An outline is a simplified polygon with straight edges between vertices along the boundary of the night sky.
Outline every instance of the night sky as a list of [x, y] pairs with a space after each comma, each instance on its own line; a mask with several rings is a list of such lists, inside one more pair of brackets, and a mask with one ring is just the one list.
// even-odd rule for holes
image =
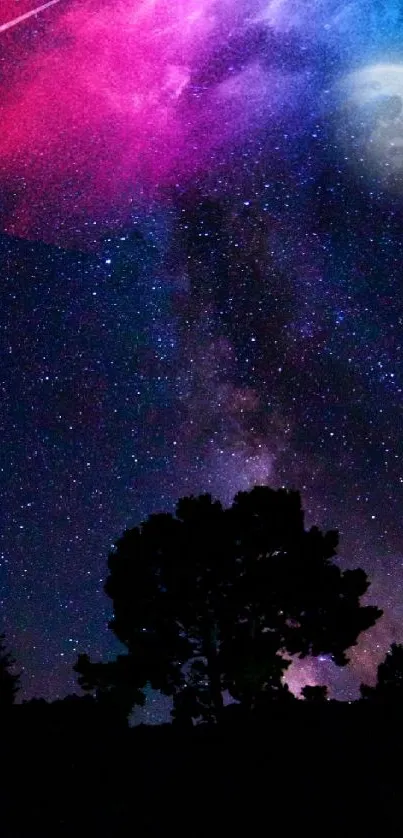
[[[370, 680], [391, 641], [403, 642], [402, 448], [403, 340], [403, 5], [397, 0], [137, 0], [60, 0], [14, 25], [4, 25], [37, 7], [32, 0], [2, 2], [0, 25], [1, 132], [0, 136], [1, 394], [1, 465], [0, 588], [1, 618], [9, 642], [24, 669], [23, 696], [61, 697], [76, 687], [71, 667], [79, 651], [104, 659], [118, 648], [106, 626], [112, 607], [102, 592], [108, 551], [118, 536], [153, 511], [171, 509], [179, 495], [209, 491], [229, 503], [235, 492], [263, 482], [302, 490], [307, 524], [340, 528], [342, 566], [363, 566], [372, 580], [369, 599], [385, 609], [385, 615], [351, 653], [351, 666], [340, 671], [328, 660], [303, 661], [291, 669], [288, 681], [297, 692], [304, 683], [329, 683], [335, 697], [353, 699], [361, 680]], [[164, 703], [153, 697], [144, 717], [159, 720]]]

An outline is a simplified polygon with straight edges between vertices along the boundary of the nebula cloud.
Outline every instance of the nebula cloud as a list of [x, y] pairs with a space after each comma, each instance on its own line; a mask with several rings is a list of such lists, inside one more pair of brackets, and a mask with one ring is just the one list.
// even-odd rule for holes
[[[229, 1], [221, 5], [209, 0], [182, 0], [176, 4], [160, 0], [135, 0], [101, 3], [97, 0], [86, 0], [82, 3], [59, 4], [42, 15], [41, 41], [28, 45], [29, 20], [14, 29], [1, 44], [14, 58], [6, 82], [7, 93], [2, 104], [2, 131], [0, 141], [0, 181], [4, 196], [0, 214], [3, 229], [12, 234], [55, 241], [96, 232], [90, 227], [129, 217], [133, 201], [141, 201], [190, 178], [220, 162], [220, 154], [231, 142], [281, 110], [297, 95], [297, 74], [266, 67], [261, 55], [247, 51], [248, 40], [259, 25], [254, 14], [261, 4]], [[219, 48], [229, 40], [234, 44], [229, 53]]]

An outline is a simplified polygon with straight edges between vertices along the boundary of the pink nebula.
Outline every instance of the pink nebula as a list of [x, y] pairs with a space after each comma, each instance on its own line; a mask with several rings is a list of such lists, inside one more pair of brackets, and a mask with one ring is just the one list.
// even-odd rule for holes
[[[244, 0], [227, 0], [219, 4], [212, 0], [109, 0], [63, 1], [1, 35], [2, 54], [10, 57], [5, 66], [6, 83], [1, 108], [0, 177], [3, 199], [0, 209], [0, 225], [4, 231], [21, 236], [63, 242], [82, 236], [97, 238], [98, 225], [110, 226], [129, 217], [134, 204], [152, 198], [222, 164], [222, 151], [281, 106], [294, 89], [293, 79], [277, 71], [267, 71], [258, 59], [234, 68], [217, 67], [217, 48], [236, 32], [247, 38], [261, 3]], [[0, 24], [16, 16], [16, 3], [6, 0]], [[21, 0], [18, 15], [36, 6], [32, 1]], [[214, 52], [216, 75], [206, 72]]]

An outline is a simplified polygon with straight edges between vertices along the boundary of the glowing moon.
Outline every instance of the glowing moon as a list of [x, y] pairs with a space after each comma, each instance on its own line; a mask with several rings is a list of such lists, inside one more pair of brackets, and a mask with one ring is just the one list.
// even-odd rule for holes
[[375, 176], [381, 180], [386, 188], [403, 190], [403, 64], [377, 64], [365, 67], [351, 74], [342, 80], [337, 89], [339, 125], [337, 130], [347, 156], [370, 176]]

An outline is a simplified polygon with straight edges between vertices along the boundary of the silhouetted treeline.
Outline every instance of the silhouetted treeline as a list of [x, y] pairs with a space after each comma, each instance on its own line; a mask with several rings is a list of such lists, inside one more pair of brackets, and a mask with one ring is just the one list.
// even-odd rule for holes
[[[402, 772], [403, 756], [403, 646], [394, 644], [379, 667], [375, 686], [361, 685], [361, 698], [353, 703], [330, 700], [326, 685], [305, 685], [299, 701], [283, 683], [289, 655], [330, 655], [339, 666], [347, 665], [349, 647], [382, 615], [377, 607], [360, 604], [369, 583], [362, 569], [342, 571], [334, 561], [338, 540], [336, 532], [305, 531], [299, 493], [262, 487], [238, 495], [228, 510], [207, 496], [181, 499], [174, 515], [153, 515], [139, 527], [125, 533], [110, 556], [106, 590], [113, 602], [112, 629], [128, 651], [109, 663], [94, 663], [81, 655], [74, 669], [86, 694], [48, 703], [42, 699], [13, 704], [19, 680], [3, 637], [0, 660], [6, 685], [0, 718], [1, 755], [4, 772], [1, 805], [1, 837], [14, 838], [42, 836], [174, 836], [314, 835], [400, 836], [403, 819]], [[130, 728], [128, 720], [132, 705], [144, 703], [144, 687], [148, 682], [174, 698], [173, 724]], [[236, 703], [224, 706], [223, 691], [227, 690]]]

